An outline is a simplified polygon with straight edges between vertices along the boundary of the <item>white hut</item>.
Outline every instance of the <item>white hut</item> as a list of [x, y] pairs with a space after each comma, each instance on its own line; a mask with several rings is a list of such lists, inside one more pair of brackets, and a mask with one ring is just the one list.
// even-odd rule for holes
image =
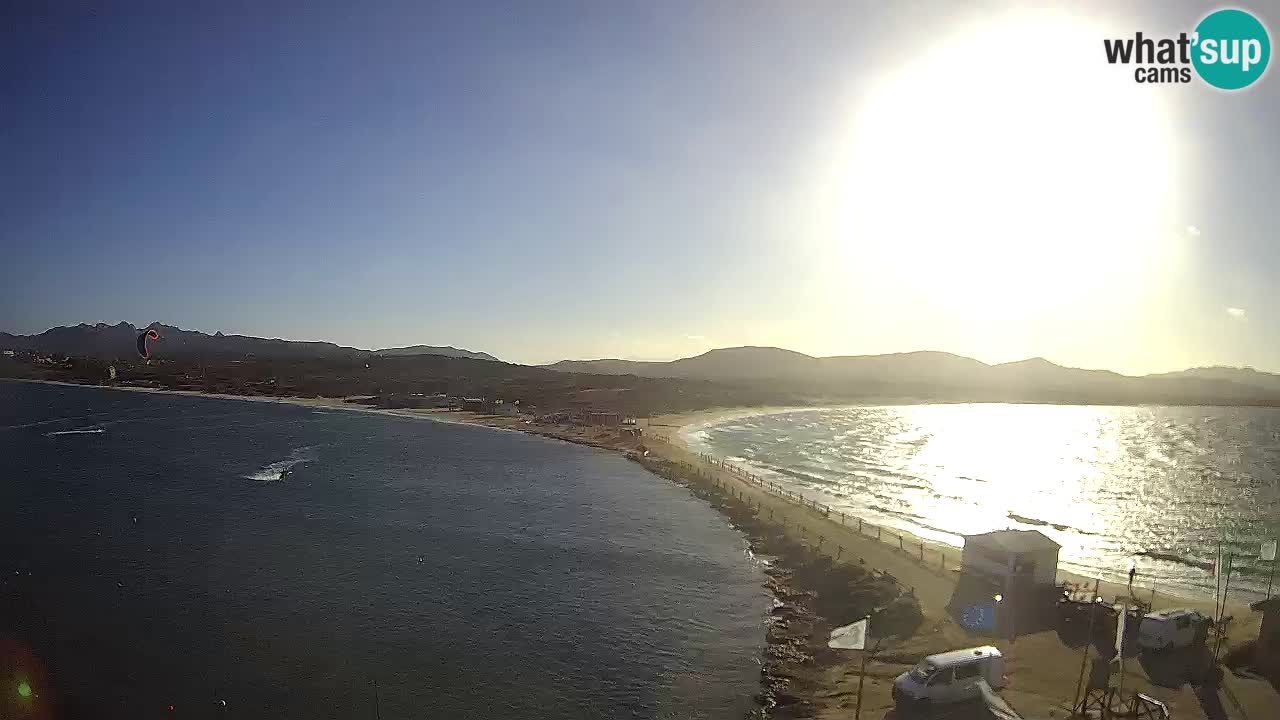
[[1040, 532], [1033, 530], [1001, 530], [982, 534], [965, 536], [962, 558], [962, 572], [985, 576], [1003, 583], [1015, 579], [1029, 579], [1034, 585], [1052, 585], [1056, 583], [1058, 555], [1061, 546]]

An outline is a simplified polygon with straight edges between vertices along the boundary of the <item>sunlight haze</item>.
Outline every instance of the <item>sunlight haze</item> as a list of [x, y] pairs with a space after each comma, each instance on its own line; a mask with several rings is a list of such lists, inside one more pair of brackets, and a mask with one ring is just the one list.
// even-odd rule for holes
[[316, 7], [299, 23], [268, 7], [245, 6], [218, 18], [180, 9], [136, 25], [120, 14], [61, 18], [14, 28], [2, 52], [7, 105], [0, 142], [9, 169], [0, 182], [0, 229], [11, 259], [0, 272], [0, 329], [23, 334], [80, 322], [163, 322], [194, 329], [335, 342], [365, 348], [426, 344], [473, 348], [513, 362], [544, 363], [567, 358], [671, 359], [734, 345], [779, 346], [814, 355], [944, 350], [995, 363], [1039, 356], [1067, 365], [1143, 373], [1219, 364], [1280, 370], [1274, 238], [1280, 104], [1274, 79], [1231, 95], [1198, 84], [1143, 86], [1104, 59], [1102, 38], [1184, 31], [1209, 9], [1200, 3], [1076, 3], [1058, 11], [1010, 4], [901, 4], [656, 3], [619, 8], [557, 3], [518, 25], [497, 8], [401, 5], [382, 13], [354, 16]]

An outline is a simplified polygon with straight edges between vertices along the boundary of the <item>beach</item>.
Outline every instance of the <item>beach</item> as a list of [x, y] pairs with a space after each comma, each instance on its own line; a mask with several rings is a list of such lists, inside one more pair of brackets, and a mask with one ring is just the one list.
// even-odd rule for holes
[[[1082, 658], [1081, 648], [1069, 645], [1052, 629], [1007, 639], [976, 635], [960, 627], [945, 610], [956, 585], [959, 549], [895, 531], [877, 530], [780, 492], [685, 445], [681, 430], [790, 408], [736, 408], [651, 418], [644, 439], [623, 435], [613, 428], [536, 424], [524, 419], [435, 410], [365, 408], [338, 398], [224, 398], [283, 403], [472, 425], [533, 434], [626, 454], [657, 473], [691, 487], [727, 515], [756, 542], [762, 541], [762, 527], [780, 532], [815, 556], [827, 557], [833, 566], [855, 565], [886, 574], [918, 599], [926, 621], [911, 639], [886, 646], [868, 665], [861, 707], [868, 717], [890, 717], [892, 680], [926, 654], [992, 643], [1007, 656], [1010, 684], [1002, 694], [1016, 708], [1034, 716], [1064, 716], [1070, 712]], [[788, 701], [771, 712], [774, 717], [846, 718], [853, 709], [862, 657], [857, 652], [828, 650], [824, 644], [830, 628], [851, 618], [825, 618], [813, 612], [811, 598], [788, 584], [785, 566], [769, 587], [778, 604], [806, 620], [790, 623], [785, 631], [770, 630], [769, 647], [789, 650], [765, 672], [770, 694]], [[1224, 681], [1227, 708], [1239, 704], [1227, 717], [1270, 717], [1277, 711], [1276, 692], [1267, 683], [1239, 678], [1228, 672]], [[1163, 687], [1151, 681], [1140, 662], [1126, 662], [1124, 684], [1164, 701], [1176, 717], [1197, 717], [1202, 703], [1192, 686]], [[1225, 614], [1235, 616], [1230, 642], [1256, 637], [1260, 616], [1239, 603], [1230, 603]], [[1153, 608], [1192, 607], [1212, 616], [1213, 602], [1160, 590], [1154, 596]], [[1108, 603], [1128, 595], [1127, 586], [1102, 582], [1099, 595]], [[1093, 587], [1094, 579], [1060, 571], [1058, 581]], [[1135, 588], [1139, 600], [1152, 601], [1150, 590]], [[119, 388], [133, 391], [168, 392], [138, 388]]]
[[[842, 519], [773, 493], [735, 472], [709, 462], [685, 444], [683, 431], [740, 418], [791, 411], [798, 408], [733, 408], [652, 418], [648, 450], [654, 456], [703, 468], [709, 479], [754, 506], [757, 517], [768, 517], [781, 523], [785, 531], [836, 562], [856, 562], [890, 574], [918, 597], [927, 622], [917, 636], [883, 653], [883, 662], [871, 664], [865, 681], [863, 707], [873, 718], [892, 711], [892, 680], [926, 654], [993, 642], [960, 628], [944, 610], [956, 583], [960, 549], [896, 531], [884, 531], [879, 538], [870, 536], [866, 524], [861, 531], [846, 517]], [[1002, 693], [1017, 708], [1029, 713], [1069, 714], [1075, 692], [1082, 651], [1066, 644], [1054, 631], [1043, 631], [1010, 639], [993, 640], [1009, 660], [1011, 686]], [[825, 635], [831, 624], [816, 623], [808, 644], [815, 661], [794, 669], [800, 685], [810, 688], [815, 717], [846, 717], [852, 708], [861, 659], [825, 650]], [[1274, 689], [1265, 683], [1228, 674], [1224, 681], [1229, 717], [1266, 717], [1280, 709]], [[1165, 701], [1175, 716], [1193, 716], [1201, 711], [1201, 700], [1189, 684], [1174, 689], [1154, 683], [1137, 660], [1126, 662], [1124, 685]], [[1175, 588], [1157, 588], [1155, 592], [1139, 583], [1132, 596], [1156, 609], [1193, 608], [1210, 617], [1215, 614], [1214, 601], [1190, 592], [1179, 594]], [[1229, 599], [1223, 615], [1234, 617], [1229, 644], [1257, 636], [1261, 616], [1239, 600]], [[1128, 585], [1104, 581], [1097, 583], [1099, 597], [1110, 605], [1130, 596]], [[1079, 585], [1088, 596], [1097, 578], [1059, 570], [1058, 582]], [[559, 431], [546, 433], [576, 442], [579, 433]], [[601, 447], [612, 447], [601, 435], [583, 437]], [[634, 446], [626, 442], [616, 448], [629, 451]], [[482, 417], [468, 420], [488, 424]]]

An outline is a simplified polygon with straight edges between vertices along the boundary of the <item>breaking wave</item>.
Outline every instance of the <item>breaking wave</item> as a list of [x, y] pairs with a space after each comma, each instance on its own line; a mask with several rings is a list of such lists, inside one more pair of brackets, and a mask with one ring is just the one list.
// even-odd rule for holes
[[1166, 552], [1142, 550], [1134, 554], [1149, 558], [1155, 560], [1160, 560], [1182, 565], [1189, 567], [1193, 567], [1212, 571], [1214, 564], [1212, 561], [1207, 561], [1181, 555]]
[[316, 459], [316, 454], [313, 446], [304, 446], [293, 450], [288, 458], [267, 465], [255, 472], [245, 476], [248, 479], [266, 483], [284, 480], [293, 467]]
[[1070, 532], [1087, 535], [1095, 534], [1072, 526], [1020, 515], [1009, 511], [1006, 516], [1010, 519], [1023, 524], [1044, 527], [1050, 527], [1063, 532]]

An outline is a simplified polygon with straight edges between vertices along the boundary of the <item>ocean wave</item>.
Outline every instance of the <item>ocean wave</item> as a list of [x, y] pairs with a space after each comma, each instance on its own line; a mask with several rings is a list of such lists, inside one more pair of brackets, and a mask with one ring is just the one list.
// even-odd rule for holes
[[1095, 534], [1072, 526], [1020, 515], [1012, 512], [1008, 512], [1007, 517], [1012, 520], [1024, 524], [1043, 527], [1050, 527], [1063, 532], [1072, 532], [1080, 534], [1089, 535]]
[[924, 522], [918, 521], [913, 524], [918, 528], [948, 535], [959, 538], [963, 538], [966, 533], [959, 531], [940, 527], [928, 524]]
[[1209, 571], [1213, 570], [1213, 562], [1168, 552], [1156, 551], [1142, 550], [1135, 553], [1135, 555], [1182, 565], [1189, 567], [1193, 567]]
[[761, 465], [770, 471], [810, 483], [828, 485], [834, 484], [833, 481], [815, 474], [809, 473], [799, 470], [780, 466], [763, 464]]
[[248, 479], [266, 483], [284, 480], [296, 465], [316, 460], [316, 455], [312, 446], [304, 446], [293, 450], [288, 458], [267, 465], [255, 472], [245, 476]]
[[926, 520], [925, 516], [901, 510], [895, 510], [882, 506], [873, 504], [868, 506], [868, 509], [885, 514], [917, 520]]
[[50, 432], [45, 434], [46, 437], [80, 434], [98, 434], [106, 432], [103, 427], [94, 427], [92, 428], [86, 428], [66, 430]]

